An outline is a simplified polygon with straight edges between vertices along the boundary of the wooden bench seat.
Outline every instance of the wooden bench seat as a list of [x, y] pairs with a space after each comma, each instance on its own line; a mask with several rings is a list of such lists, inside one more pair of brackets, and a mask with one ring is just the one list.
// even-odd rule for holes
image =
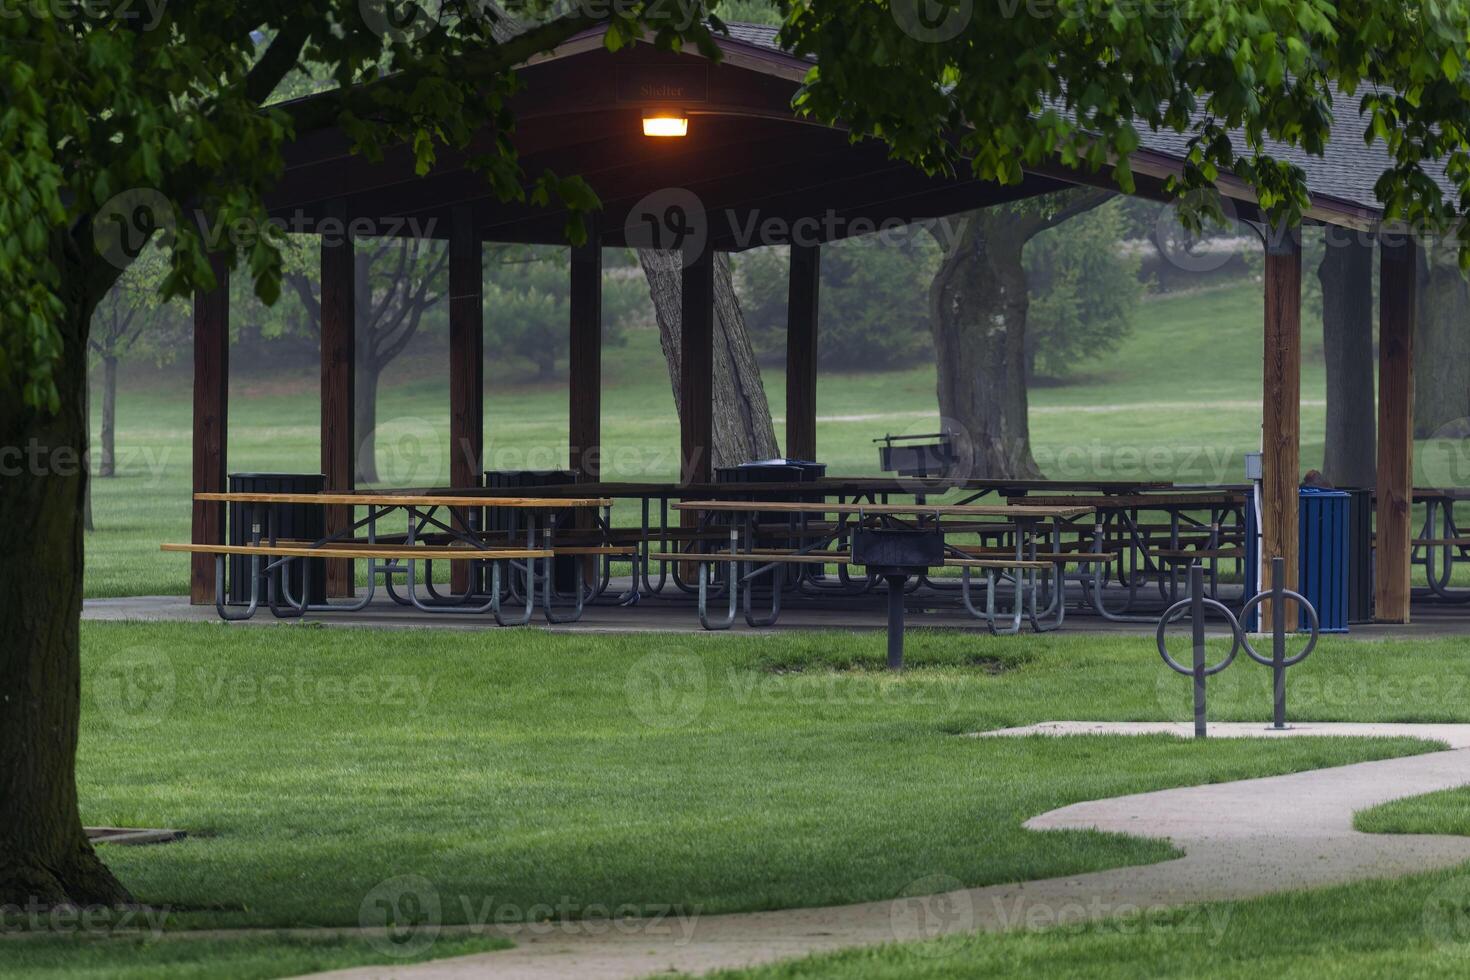
[[[1035, 560], [1052, 563], [1065, 562], [1071, 563], [1092, 562], [1112, 562], [1118, 558], [1118, 553], [1106, 552], [1099, 553], [1087, 552], [1060, 551], [1062, 552], [1037, 552]], [[982, 548], [967, 546], [960, 546], [955, 549], [969, 556], [979, 558], [1004, 558], [1013, 553], [1003, 549]]]
[[1051, 570], [1055, 563], [1051, 561], [1041, 560], [1025, 560], [993, 558], [945, 558], [944, 567], [995, 569], [1012, 569]]
[[[650, 557], [655, 561], [670, 562], [711, 562], [761, 564], [792, 563], [799, 564], [827, 564], [854, 565], [849, 555], [826, 553], [801, 554], [766, 551], [760, 552], [732, 554], [728, 552], [705, 553], [683, 552], [656, 554]], [[999, 558], [952, 558], [945, 558], [944, 567], [959, 567], [1005, 569], [1022, 568], [1040, 570], [1050, 570], [1055, 562], [1046, 560], [1022, 560]]]
[[[333, 549], [351, 549], [355, 552], [377, 548], [410, 548], [418, 550], [440, 550], [463, 551], [467, 557], [479, 557], [487, 553], [462, 544], [447, 544], [443, 542], [456, 540], [441, 534], [417, 539], [416, 543], [410, 546], [403, 543], [404, 536], [398, 535], [385, 541], [369, 542], [359, 539], [335, 542], [327, 546]], [[582, 556], [586, 555], [637, 556], [636, 548], [596, 544], [566, 543], [554, 540], [549, 551], [557, 556]], [[315, 542], [305, 539], [277, 539], [278, 546], [310, 548]], [[518, 555], [528, 549], [509, 547], [496, 550], [513, 551]], [[543, 547], [534, 550], [539, 552], [548, 550]], [[434, 558], [436, 554], [429, 554], [424, 557]]]
[[654, 552], [649, 557], [654, 562], [741, 562], [753, 564], [791, 563], [803, 564], [851, 564], [850, 556], [830, 553], [814, 553], [802, 555], [791, 552], [768, 552], [761, 552], [732, 554], [728, 552], [702, 553], [694, 552]]
[[507, 549], [485, 550], [462, 546], [417, 545], [376, 545], [349, 543], [315, 548], [301, 544], [253, 545], [178, 544], [166, 543], [159, 546], [162, 551], [201, 554], [297, 558], [315, 558], [401, 560], [485, 560], [547, 558], [555, 556], [553, 551], [537, 549]]
[[[1415, 538], [1411, 539], [1410, 544], [1415, 547], [1470, 547], [1470, 537], [1456, 537], [1454, 538], [1439, 538], [1427, 539]], [[1372, 537], [1373, 542], [1376, 546], [1379, 537], [1375, 532]]]
[[[1168, 533], [1173, 530], [1173, 525], [1166, 523], [1141, 522], [1131, 525], [1120, 522], [1112, 524], [1113, 529], [1125, 531], [1135, 529], [1141, 532], [1150, 532]], [[1193, 524], [1181, 521], [1177, 528], [1181, 534], [1200, 533], [1208, 533], [1214, 530], [1224, 532], [1237, 526], [1233, 524], [1225, 525]]]
[[1181, 560], [1188, 560], [1200, 558], [1222, 559], [1245, 558], [1245, 548], [1224, 547], [1226, 548], [1174, 549], [1159, 549], [1151, 550], [1150, 554], [1157, 558], [1174, 561]]

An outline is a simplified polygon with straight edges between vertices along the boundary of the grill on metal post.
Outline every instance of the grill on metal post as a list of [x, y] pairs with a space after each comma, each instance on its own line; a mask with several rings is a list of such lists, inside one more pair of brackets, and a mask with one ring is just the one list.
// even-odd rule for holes
[[942, 531], [938, 526], [927, 528], [859, 527], [855, 530], [852, 540], [852, 562], [867, 567], [868, 572], [883, 578], [888, 585], [888, 668], [896, 670], [903, 667], [904, 585], [909, 577], [926, 574], [930, 567], [944, 564], [944, 541]]

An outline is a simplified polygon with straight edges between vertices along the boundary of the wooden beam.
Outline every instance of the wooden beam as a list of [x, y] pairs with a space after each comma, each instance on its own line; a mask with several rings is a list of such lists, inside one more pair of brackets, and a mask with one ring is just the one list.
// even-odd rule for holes
[[681, 359], [679, 408], [681, 427], [681, 480], [684, 484], [708, 482], [712, 474], [713, 429], [712, 393], [714, 356], [713, 338], [714, 318], [714, 251], [706, 249], [702, 254], [686, 261], [682, 278], [681, 303]]
[[1380, 253], [1378, 424], [1376, 529], [1375, 618], [1380, 622], [1405, 623], [1410, 622], [1411, 512], [1413, 460], [1413, 337], [1416, 312], [1417, 247], [1410, 237], [1381, 238]]
[[[320, 448], [326, 491], [349, 492], [355, 489], [355, 464], [356, 442], [354, 411], [355, 360], [355, 269], [353, 244], [347, 230], [347, 212], [340, 202], [328, 210], [335, 224], [322, 236], [320, 254], [321, 296], [320, 353], [321, 383]], [[355, 588], [352, 562], [345, 560], [327, 560], [327, 595], [337, 597], [353, 595]], [[328, 535], [347, 529], [353, 521], [352, 507], [335, 506], [326, 508], [325, 523]]]
[[[226, 489], [227, 465], [229, 317], [229, 272], [222, 253], [209, 256], [217, 287], [194, 295], [192, 483], [194, 492], [221, 492]], [[225, 544], [225, 504], [196, 501], [192, 503], [192, 542], [198, 544]], [[190, 597], [192, 604], [211, 604], [215, 598], [215, 569], [212, 555], [194, 555], [191, 560]]]
[[793, 244], [790, 249], [786, 370], [786, 453], [789, 458], [816, 461], [816, 400], [820, 263], [820, 246]]
[[[1265, 264], [1265, 314], [1263, 390], [1261, 519], [1262, 537], [1262, 587], [1270, 587], [1266, 577], [1272, 557], [1285, 558], [1286, 588], [1296, 589], [1298, 580], [1298, 527], [1300, 472], [1301, 254], [1299, 229], [1267, 229]], [[1263, 603], [1259, 629], [1267, 632], [1277, 611]]]
[[595, 481], [600, 479], [602, 322], [601, 288], [602, 282], [602, 251], [597, 227], [591, 221], [587, 244], [572, 248], [570, 260], [569, 425], [569, 466], [583, 480]]

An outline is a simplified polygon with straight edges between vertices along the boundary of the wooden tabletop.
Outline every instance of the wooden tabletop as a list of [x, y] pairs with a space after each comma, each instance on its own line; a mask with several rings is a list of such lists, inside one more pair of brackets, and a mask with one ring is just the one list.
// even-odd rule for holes
[[1233, 491], [1194, 491], [1190, 492], [1123, 495], [1079, 495], [1035, 496], [1016, 499], [1028, 506], [1042, 504], [1085, 507], [1088, 511], [1126, 509], [1186, 509], [1191, 507], [1204, 508], [1219, 506], [1239, 506], [1245, 503], [1245, 494]]
[[1450, 501], [1458, 501], [1470, 499], [1470, 488], [1461, 487], [1434, 488], [1430, 487], [1413, 488], [1412, 496], [1413, 502], [1424, 502], [1429, 500]]
[[[1016, 493], [1059, 491], [1104, 494], [1124, 493], [1133, 494], [1174, 489], [1174, 485], [1167, 482], [1141, 481], [1073, 481], [972, 479], [960, 480], [908, 477], [853, 477], [831, 476], [801, 482], [721, 482], [682, 484], [671, 482], [587, 482], [528, 488], [543, 497], [597, 496], [624, 499], [659, 498], [692, 500], [697, 498], [726, 499], [733, 495], [750, 493], [763, 495], [802, 494], [851, 495], [855, 494], [940, 495], [947, 492], [974, 493], [985, 491]], [[492, 496], [502, 490], [468, 487], [464, 488], [402, 488], [390, 492], [417, 495]]]
[[433, 507], [493, 507], [555, 509], [611, 506], [612, 499], [600, 497], [562, 498], [434, 495], [430, 494], [370, 493], [283, 493], [251, 492], [219, 493], [201, 492], [194, 495], [196, 501], [251, 503], [343, 505], [428, 508]]
[[841, 514], [933, 516], [985, 516], [1015, 519], [1035, 518], [1039, 519], [1079, 517], [1092, 512], [1095, 508], [1082, 506], [1006, 505], [882, 504], [834, 503], [822, 502], [697, 500], [673, 504], [675, 510], [690, 511], [748, 512], [754, 511], [802, 514]]

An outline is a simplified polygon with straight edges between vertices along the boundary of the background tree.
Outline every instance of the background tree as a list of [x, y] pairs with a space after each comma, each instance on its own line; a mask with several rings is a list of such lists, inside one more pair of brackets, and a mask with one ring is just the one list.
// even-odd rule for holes
[[1130, 332], [1142, 288], [1138, 278], [1139, 256], [1122, 248], [1125, 231], [1124, 214], [1117, 204], [1126, 198], [1114, 198], [1094, 210], [1074, 215], [1063, 223], [1037, 233], [1022, 251], [1029, 299], [1025, 332], [1028, 382], [1038, 376], [1060, 378], [1099, 355], [1116, 349]]
[[[918, 363], [932, 356], [929, 317], [922, 298], [941, 256], [935, 241], [919, 227], [836, 241], [822, 246], [818, 361], [821, 368], [858, 371], [881, 370]], [[772, 246], [735, 255], [734, 268], [752, 341], [762, 360], [783, 359], [786, 347], [789, 248]]]
[[1441, 240], [1427, 243], [1420, 254], [1414, 345], [1414, 435], [1418, 438], [1451, 435], [1460, 439], [1470, 434], [1470, 287], [1456, 260], [1455, 243]]
[[[729, 256], [720, 252], [715, 259], [715, 309], [713, 389], [713, 426], [712, 467], [724, 467], [781, 456], [762, 381], [759, 366], [734, 287]], [[681, 388], [682, 253], [676, 251], [638, 249], [638, 256], [648, 283], [676, 405], [680, 412]]]
[[[425, 317], [446, 296], [448, 251], [441, 242], [418, 238], [381, 238], [357, 241], [354, 248], [356, 337], [355, 349], [354, 424], [359, 441], [355, 457], [356, 481], [369, 484], [377, 482], [376, 449], [378, 390], [383, 370], [403, 353], [418, 332]], [[285, 278], [299, 298], [308, 330], [319, 346], [321, 321], [319, 268], [297, 267], [287, 272]]]
[[1105, 191], [1082, 188], [972, 212], [957, 219], [952, 236], [935, 234], [946, 254], [929, 288], [929, 315], [935, 346], [939, 411], [945, 427], [955, 438], [960, 473], [976, 478], [1036, 479], [1042, 476], [1030, 448], [1027, 385], [1029, 288], [1023, 254], [1026, 243], [1042, 232], [1103, 203], [1110, 195]]
[[[1325, 232], [1320, 263], [1317, 267], [1317, 304], [1321, 310], [1322, 340], [1326, 382], [1326, 410], [1323, 473], [1334, 485], [1345, 487], [1372, 487], [1376, 482], [1376, 409], [1373, 395], [1375, 357], [1373, 303], [1375, 248], [1360, 235], [1329, 228]], [[1304, 321], [1310, 313], [1304, 309]]]
[[98, 477], [109, 478], [116, 473], [115, 435], [118, 370], [121, 360], [134, 354], [149, 353], [159, 362], [171, 360], [188, 334], [188, 310], [179, 300], [163, 301], [160, 295], [160, 285], [167, 270], [160, 250], [149, 248], [117, 281], [98, 304], [94, 312], [88, 346], [101, 369], [101, 410], [98, 451], [95, 470]]
[[[522, 358], [531, 363], [536, 381], [550, 381], [566, 361], [569, 351], [570, 294], [567, 252], [563, 247], [486, 244], [486, 276], [484, 294], [484, 318], [488, 342], [493, 343], [500, 357]], [[637, 311], [645, 308], [645, 288], [640, 271], [635, 271], [636, 278], [614, 274], [603, 276], [601, 296], [604, 343], [615, 344], [623, 342], [625, 322]], [[605, 249], [604, 262], [609, 273], [633, 261], [631, 257]]]

